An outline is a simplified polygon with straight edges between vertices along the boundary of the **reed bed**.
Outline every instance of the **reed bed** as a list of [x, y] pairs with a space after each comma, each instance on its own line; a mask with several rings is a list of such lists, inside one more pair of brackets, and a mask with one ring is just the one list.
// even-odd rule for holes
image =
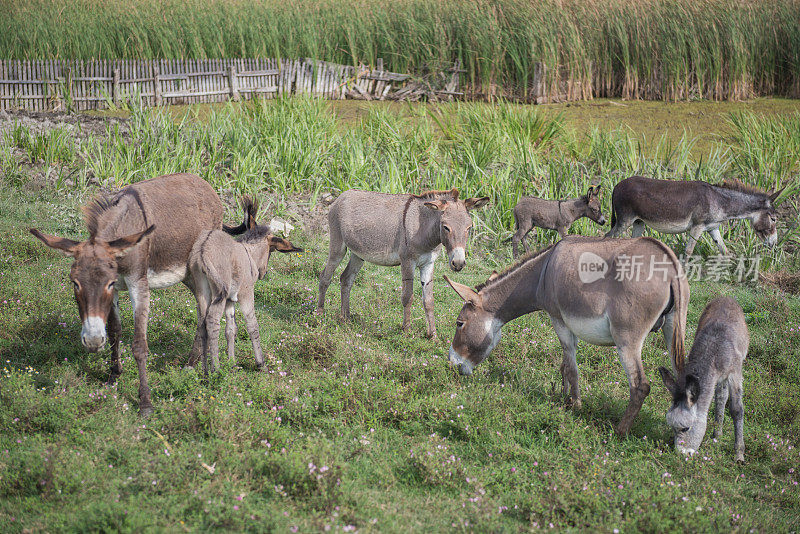
[[467, 71], [467, 91], [476, 96], [503, 95], [523, 99], [529, 98], [536, 62], [546, 66], [545, 82], [549, 96], [579, 98], [598, 96], [655, 99], [739, 99], [759, 95], [800, 96], [800, 0], [636, 0], [543, 0], [537, 3], [521, 0], [394, 0], [386, 3], [375, 0], [300, 0], [289, 3], [272, 0], [134, 0], [122, 3], [105, 0], [33, 0], [0, 3], [0, 57], [23, 59], [46, 58], [151, 58], [310, 57], [350, 64], [361, 62], [374, 65], [379, 57], [394, 71], [419, 73], [451, 66], [459, 58]]
[[[649, 141], [627, 129], [595, 130], [580, 136], [565, 127], [562, 117], [539, 108], [512, 104], [457, 103], [389, 109], [373, 108], [357, 122], [345, 124], [325, 101], [309, 98], [285, 98], [277, 100], [225, 105], [199, 121], [191, 110], [178, 119], [163, 108], [132, 108], [126, 131], [110, 125], [104, 135], [90, 136], [74, 148], [59, 130], [33, 135], [20, 126], [7, 131], [3, 144], [14, 149], [0, 152], [0, 164], [10, 176], [20, 176], [20, 165], [42, 164], [58, 177], [57, 183], [87, 184], [90, 180], [113, 189], [157, 175], [175, 172], [196, 172], [219, 190], [253, 194], [268, 191], [283, 197], [309, 197], [313, 204], [321, 194], [355, 188], [396, 193], [456, 187], [469, 196], [491, 196], [492, 205], [481, 213], [475, 227], [475, 237], [495, 241], [509, 238], [513, 230], [513, 208], [522, 195], [562, 198], [584, 195], [590, 184], [602, 184], [604, 210], [609, 214], [612, 186], [631, 174], [674, 179], [700, 179], [715, 183], [731, 177], [770, 191], [786, 185], [781, 199], [796, 217], [800, 164], [800, 117], [791, 115], [775, 118], [745, 112], [730, 114], [730, 134], [697, 158], [694, 139], [685, 135], [676, 142], [665, 136]], [[751, 252], [759, 247], [748, 223], [738, 222], [726, 227], [724, 238]], [[800, 244], [796, 223], [782, 228], [783, 242], [793, 245], [777, 249], [775, 260]], [[583, 218], [572, 228], [576, 233], [595, 234], [605, 231]], [[541, 244], [548, 242], [553, 236], [541, 231], [535, 238]]]

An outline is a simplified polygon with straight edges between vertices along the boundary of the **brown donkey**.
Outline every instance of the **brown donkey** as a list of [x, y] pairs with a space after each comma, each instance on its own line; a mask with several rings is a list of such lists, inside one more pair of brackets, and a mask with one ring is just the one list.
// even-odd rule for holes
[[341, 275], [341, 314], [346, 320], [349, 316], [349, 295], [356, 276], [365, 260], [378, 265], [401, 267], [402, 287], [402, 302], [404, 309], [403, 330], [408, 331], [410, 323], [414, 270], [419, 268], [427, 326], [427, 337], [436, 337], [433, 304], [432, 276], [435, 262], [444, 244], [450, 268], [459, 272], [466, 263], [465, 249], [472, 222], [468, 211], [482, 207], [488, 203], [488, 197], [459, 200], [458, 189], [450, 191], [431, 191], [419, 195], [382, 193], [357, 190], [348, 190], [341, 194], [332, 205], [328, 215], [330, 234], [330, 247], [328, 259], [320, 278], [317, 313], [322, 313], [327, 290], [334, 272], [349, 248], [351, 252], [349, 263]]
[[[651, 388], [642, 366], [641, 351], [647, 334], [661, 327], [675, 369], [683, 369], [684, 351], [683, 344], [689, 293], [688, 284], [675, 254], [661, 242], [651, 238], [612, 240], [574, 236], [569, 236], [563, 240], [523, 259], [503, 274], [493, 274], [487, 282], [476, 289], [446, 279], [465, 302], [456, 322], [456, 331], [449, 353], [450, 362], [458, 367], [462, 374], [470, 374], [475, 366], [485, 359], [500, 340], [502, 326], [517, 317], [542, 309], [549, 315], [563, 350], [563, 359], [561, 367], [563, 392], [575, 407], [580, 407], [576, 353], [578, 338], [598, 346], [615, 345], [629, 383], [630, 401], [616, 431], [621, 434], [627, 433]], [[634, 257], [644, 266], [652, 266], [649, 273], [645, 267], [638, 272], [626, 268]]]
[[586, 195], [578, 198], [563, 200], [548, 200], [530, 196], [521, 198], [514, 208], [513, 212], [516, 226], [516, 231], [512, 239], [512, 249], [514, 258], [518, 257], [518, 246], [521, 241], [527, 254], [530, 250], [525, 238], [533, 227], [556, 230], [563, 239], [573, 222], [583, 217], [587, 217], [603, 227], [607, 221], [601, 211], [601, 189], [599, 185], [589, 187]]
[[236, 329], [234, 304], [238, 301], [245, 318], [246, 327], [252, 343], [256, 361], [261, 369], [264, 365], [259, 328], [255, 315], [254, 284], [266, 275], [270, 252], [302, 252], [302, 248], [296, 248], [288, 241], [272, 234], [269, 225], [257, 225], [255, 218], [259, 205], [246, 197], [242, 202], [244, 210], [250, 219], [248, 230], [236, 240], [221, 230], [212, 230], [201, 233], [190, 253], [189, 267], [195, 282], [200, 320], [197, 327], [196, 343], [200, 343], [204, 373], [208, 373], [208, 354], [212, 355], [211, 372], [215, 372], [219, 365], [219, 336], [220, 322], [224, 311], [226, 322], [225, 332], [228, 358], [235, 363], [235, 343]]
[[773, 204], [784, 189], [770, 194], [735, 181], [727, 181], [719, 186], [700, 181], [660, 180], [636, 176], [632, 176], [618, 183], [612, 192], [612, 227], [606, 237], [618, 237], [633, 224], [632, 237], [641, 237], [645, 225], [665, 234], [690, 233], [684, 255], [690, 256], [703, 231], [708, 231], [722, 255], [728, 255], [718, 227], [729, 219], [749, 219], [757, 235], [768, 246], [774, 246], [777, 241], [777, 213]]
[[[113, 350], [109, 383], [113, 385], [123, 370], [119, 358], [121, 326], [117, 292], [128, 289], [134, 311], [134, 337], [132, 347], [139, 374], [139, 410], [143, 417], [153, 412], [146, 372], [147, 346], [147, 327], [151, 289], [163, 288], [182, 282], [194, 291], [192, 281], [188, 274], [189, 254], [198, 236], [205, 230], [222, 228], [223, 206], [212, 186], [199, 177], [191, 174], [172, 174], [158, 177], [131, 185], [108, 197], [95, 200], [84, 208], [84, 216], [90, 238], [83, 242], [45, 234], [33, 228], [30, 232], [46, 244], [74, 258], [70, 274], [82, 323], [81, 342], [91, 353], [100, 350], [108, 339]], [[197, 358], [200, 348], [196, 343], [190, 355], [190, 361]], [[242, 232], [247, 222], [236, 228], [224, 227], [231, 232]]]

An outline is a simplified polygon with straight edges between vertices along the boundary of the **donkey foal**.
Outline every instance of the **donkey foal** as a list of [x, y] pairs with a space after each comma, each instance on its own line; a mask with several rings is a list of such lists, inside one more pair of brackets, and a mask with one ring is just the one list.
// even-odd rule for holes
[[251, 219], [250, 228], [237, 241], [222, 231], [217, 230], [201, 233], [192, 250], [189, 265], [198, 288], [198, 303], [203, 320], [199, 322], [196, 337], [201, 344], [204, 373], [208, 373], [208, 353], [212, 354], [211, 373], [215, 372], [219, 365], [219, 330], [223, 311], [226, 318], [226, 328], [225, 332], [228, 357], [235, 363], [234, 355], [236, 330], [234, 302], [238, 302], [245, 317], [247, 330], [253, 345], [254, 355], [259, 367], [263, 368], [264, 362], [260, 341], [260, 334], [254, 307], [254, 283], [265, 276], [271, 250], [284, 253], [303, 251], [286, 240], [272, 235], [269, 226], [260, 226], [254, 221], [258, 207], [245, 199], [245, 210]]
[[513, 257], [518, 257], [518, 246], [521, 241], [527, 254], [530, 250], [525, 238], [533, 227], [556, 230], [563, 239], [573, 222], [583, 217], [587, 217], [600, 225], [605, 225], [606, 221], [600, 207], [601, 192], [600, 186], [590, 186], [586, 195], [578, 198], [563, 200], [548, 200], [535, 197], [522, 197], [513, 210], [516, 227], [516, 231], [512, 239]]
[[744, 462], [742, 382], [742, 365], [748, 351], [749, 335], [742, 309], [735, 300], [729, 297], [718, 297], [709, 303], [700, 318], [694, 344], [684, 370], [680, 371], [677, 379], [664, 367], [659, 368], [662, 379], [673, 398], [673, 404], [666, 416], [667, 422], [675, 431], [675, 446], [681, 453], [692, 454], [699, 448], [706, 431], [707, 417], [713, 394], [715, 401], [715, 422], [714, 439], [721, 434], [725, 407], [730, 395], [729, 410], [734, 423], [736, 461]]

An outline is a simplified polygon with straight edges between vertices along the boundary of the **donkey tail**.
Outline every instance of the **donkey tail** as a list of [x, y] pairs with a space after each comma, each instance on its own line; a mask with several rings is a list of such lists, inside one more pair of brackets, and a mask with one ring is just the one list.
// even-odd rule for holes
[[685, 366], [685, 340], [686, 318], [688, 303], [688, 295], [683, 295], [682, 272], [682, 268], [674, 278], [670, 281], [670, 289], [674, 299], [673, 320], [673, 330], [671, 344], [671, 351], [673, 359], [673, 368], [677, 373], [681, 373]]
[[258, 200], [246, 195], [239, 200], [244, 213], [244, 220], [240, 225], [236, 226], [222, 225], [222, 229], [227, 233], [231, 235], [238, 235], [243, 233], [255, 225], [256, 217], [260, 208], [260, 204]]

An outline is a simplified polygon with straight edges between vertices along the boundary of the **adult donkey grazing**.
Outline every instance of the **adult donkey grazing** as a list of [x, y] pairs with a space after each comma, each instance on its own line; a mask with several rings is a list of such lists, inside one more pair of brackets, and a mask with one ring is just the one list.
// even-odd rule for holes
[[645, 224], [662, 233], [673, 234], [690, 232], [684, 255], [690, 256], [703, 231], [708, 231], [723, 256], [728, 254], [719, 230], [720, 224], [731, 219], [749, 219], [757, 235], [767, 246], [774, 246], [778, 240], [776, 227], [777, 215], [773, 203], [784, 189], [770, 194], [736, 181], [727, 181], [720, 185], [714, 185], [701, 181], [659, 180], [637, 176], [632, 176], [618, 183], [612, 192], [612, 227], [605, 237], [618, 237], [633, 224], [632, 237], [641, 237]]
[[[104, 346], [107, 336], [113, 349], [109, 383], [113, 384], [121, 374], [122, 368], [119, 357], [121, 325], [117, 292], [128, 289], [134, 310], [134, 336], [132, 348], [139, 375], [139, 411], [142, 416], [149, 416], [153, 410], [146, 373], [147, 347], [147, 329], [150, 290], [169, 286], [182, 282], [195, 292], [192, 280], [188, 275], [189, 254], [199, 234], [205, 230], [222, 228], [223, 206], [212, 186], [199, 177], [191, 174], [173, 174], [158, 177], [131, 185], [106, 198], [98, 198], [84, 208], [84, 217], [90, 237], [82, 242], [46, 234], [34, 229], [29, 231], [47, 245], [74, 258], [70, 274], [82, 323], [81, 342], [89, 352], [96, 352]], [[239, 234], [247, 227], [247, 219], [238, 228], [225, 227], [226, 231]], [[196, 342], [189, 358], [196, 360], [200, 347]]]
[[444, 244], [451, 269], [458, 272], [464, 267], [466, 260], [465, 252], [469, 230], [473, 224], [467, 211], [482, 207], [488, 203], [488, 197], [459, 200], [458, 189], [447, 191], [431, 191], [420, 194], [390, 194], [357, 190], [349, 190], [341, 194], [332, 205], [328, 215], [330, 234], [330, 246], [328, 260], [320, 277], [317, 313], [323, 313], [326, 292], [334, 272], [349, 248], [351, 252], [349, 263], [341, 275], [341, 314], [346, 320], [349, 316], [349, 295], [356, 276], [365, 260], [378, 265], [401, 267], [402, 283], [402, 302], [404, 309], [403, 330], [408, 331], [410, 323], [414, 270], [419, 269], [423, 295], [423, 305], [426, 315], [428, 337], [436, 337], [434, 317], [432, 277], [434, 264]]
[[684, 368], [676, 378], [664, 367], [659, 368], [662, 379], [672, 396], [673, 403], [667, 414], [667, 422], [674, 430], [676, 448], [681, 452], [690, 454], [698, 450], [706, 432], [708, 411], [713, 397], [715, 401], [715, 421], [714, 438], [718, 437], [722, 430], [725, 407], [730, 396], [730, 412], [734, 423], [735, 453], [737, 462], [744, 462], [742, 382], [742, 366], [749, 347], [749, 334], [742, 309], [735, 300], [729, 297], [717, 297], [706, 306], [699, 320], [695, 340]]
[[521, 241], [527, 254], [530, 250], [525, 238], [533, 227], [556, 230], [563, 239], [573, 222], [583, 217], [587, 217], [603, 227], [607, 221], [602, 213], [600, 204], [601, 194], [601, 189], [599, 185], [589, 187], [586, 195], [578, 198], [562, 200], [548, 200], [530, 196], [522, 198], [516, 205], [513, 211], [516, 227], [516, 231], [512, 239], [512, 249], [514, 258], [518, 257], [518, 246]]
[[[683, 343], [689, 294], [689, 287], [675, 254], [661, 242], [651, 238], [616, 240], [570, 236], [561, 241], [523, 259], [503, 274], [494, 275], [476, 290], [445, 278], [465, 302], [456, 322], [456, 331], [449, 353], [450, 362], [458, 367], [462, 374], [470, 374], [475, 366], [485, 359], [500, 340], [502, 326], [517, 317], [539, 310], [548, 312], [564, 353], [561, 368], [563, 392], [577, 408], [581, 405], [578, 383], [578, 370], [575, 357], [578, 339], [600, 346], [615, 345], [629, 382], [630, 401], [616, 431], [626, 434], [650, 390], [641, 362], [641, 350], [647, 334], [661, 327], [675, 369], [682, 369], [684, 357]], [[650, 272], [627, 271], [630, 258], [640, 258], [642, 265], [651, 266]]]

